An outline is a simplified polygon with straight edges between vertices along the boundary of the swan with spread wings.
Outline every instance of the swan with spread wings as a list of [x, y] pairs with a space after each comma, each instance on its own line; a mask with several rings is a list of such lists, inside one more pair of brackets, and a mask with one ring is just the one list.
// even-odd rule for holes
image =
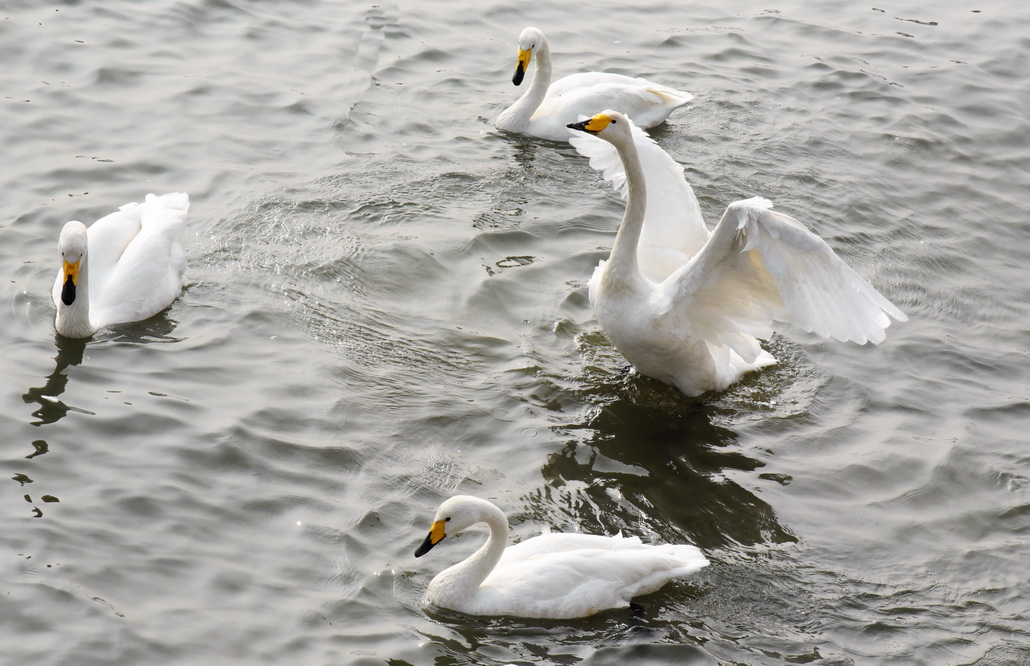
[[638, 371], [672, 385], [690, 397], [726, 388], [747, 373], [776, 362], [758, 343], [783, 325], [792, 325], [822, 336], [860, 344], [882, 342], [891, 320], [906, 321], [908, 317], [839, 258], [825, 242], [792, 217], [773, 211], [771, 202], [759, 196], [730, 204], [713, 231], [704, 224], [698, 203], [678, 164], [624, 114], [609, 110], [567, 127], [585, 134], [572, 138], [572, 145], [626, 197], [626, 210], [608, 260], [600, 262], [589, 283], [590, 302], [607, 337]]

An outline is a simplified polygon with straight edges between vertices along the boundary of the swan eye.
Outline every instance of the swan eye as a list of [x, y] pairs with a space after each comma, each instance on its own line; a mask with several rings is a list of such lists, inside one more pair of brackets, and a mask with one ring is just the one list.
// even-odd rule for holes
[[445, 522], [449, 522], [451, 520], [451, 516], [450, 518], [449, 516], [445, 518]]

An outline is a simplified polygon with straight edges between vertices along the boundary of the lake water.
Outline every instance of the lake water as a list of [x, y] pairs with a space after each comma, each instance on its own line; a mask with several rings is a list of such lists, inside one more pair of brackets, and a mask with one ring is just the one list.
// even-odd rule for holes
[[[85, 3], [14, 1], [0, 9], [0, 270], [4, 272], [0, 340], [0, 662], [7, 664], [981, 664], [1030, 664], [1030, 279], [1030, 87], [1030, 10], [1023, 1], [857, 4], [840, 0], [718, 3], [510, 3], [491, 0], [378, 4], [220, 0]], [[857, 347], [793, 332], [769, 343], [781, 363], [724, 392], [694, 400], [630, 371], [593, 320], [584, 285], [614, 238], [624, 204], [570, 146], [498, 134], [491, 122], [521, 91], [511, 85], [517, 34], [529, 24], [548, 33], [558, 74], [597, 69], [646, 76], [697, 96], [652, 135], [684, 166], [710, 221], [731, 201], [760, 193], [811, 228], [910, 317], [879, 346]], [[473, 530], [414, 560], [438, 503], [457, 491], [490, 498], [507, 511], [517, 540], [548, 527], [698, 544], [713, 565], [642, 600], [640, 616], [618, 610], [571, 622], [468, 617], [420, 605], [431, 576], [477, 548], [483, 533]], [[69, 218], [88, 222], [151, 191], [191, 193], [188, 288], [170, 309], [152, 320], [103, 330], [87, 342], [55, 338], [51, 297], [58, 231]]]

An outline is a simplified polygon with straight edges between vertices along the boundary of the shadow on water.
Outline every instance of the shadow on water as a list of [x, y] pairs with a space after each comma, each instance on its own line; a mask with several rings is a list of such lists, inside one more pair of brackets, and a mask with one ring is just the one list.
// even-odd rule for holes
[[[541, 492], [552, 494], [570, 485], [578, 488], [577, 497], [592, 504], [602, 528], [610, 532], [638, 523], [668, 541], [688, 534], [692, 542], [705, 549], [730, 546], [797, 542], [797, 538], [777, 521], [773, 508], [729, 477], [734, 472], [752, 472], [764, 465], [735, 449], [737, 433], [714, 423], [704, 402], [694, 403], [671, 412], [664, 401], [624, 395], [598, 409], [583, 426], [569, 430], [574, 436], [561, 451], [551, 455], [541, 471], [547, 487]], [[636, 517], [627, 516], [626, 502]]]
[[[535, 620], [530, 623], [514, 618], [480, 618], [435, 611], [429, 613], [436, 624], [434, 629], [419, 631], [423, 639], [439, 651], [434, 663], [443, 664], [607, 664], [644, 663], [694, 665], [708, 665], [718, 663], [700, 647], [689, 644], [653, 644], [646, 623], [633, 621], [629, 609], [619, 609], [583, 620]], [[410, 660], [392, 659], [387, 663], [402, 666], [419, 663], [418, 658]], [[458, 630], [452, 634], [447, 628]]]
[[[21, 397], [25, 403], [39, 405], [31, 414], [34, 420], [29, 424], [38, 427], [56, 423], [72, 411], [89, 415], [95, 414], [87, 410], [69, 405], [59, 398], [67, 389], [69, 381], [69, 368], [81, 365], [88, 345], [98, 343], [96, 338], [70, 338], [55, 333], [54, 340], [57, 353], [54, 357], [54, 368], [46, 377], [42, 386], [29, 388]], [[142, 322], [135, 322], [114, 327], [100, 342], [160, 343], [179, 341], [169, 335], [177, 324], [163, 313]], [[33, 451], [24, 458], [30, 460], [49, 452], [49, 443], [44, 439], [36, 439], [31, 443]], [[34, 481], [24, 473], [18, 473], [12, 478], [23, 486]], [[43, 495], [39, 498], [44, 502], [59, 502], [53, 495]], [[37, 506], [33, 506], [33, 517], [42, 517], [42, 512]], [[23, 499], [32, 504], [31, 495], [25, 495]]]
[[25, 403], [35, 403], [40, 406], [31, 413], [36, 420], [31, 423], [36, 427], [57, 422], [70, 411], [75, 409], [57, 398], [66, 390], [69, 379], [67, 369], [81, 364], [89, 339], [68, 338], [60, 335], [55, 335], [55, 343], [57, 350], [54, 369], [46, 378], [43, 386], [30, 388], [22, 397]]
[[54, 358], [55, 368], [46, 378], [43, 386], [30, 388], [22, 397], [25, 403], [37, 403], [40, 407], [31, 413], [37, 419], [31, 425], [40, 426], [57, 422], [70, 411], [92, 414], [90, 412], [69, 406], [57, 398], [66, 390], [69, 379], [67, 369], [82, 363], [87, 345], [106, 342], [123, 342], [145, 344], [177, 342], [181, 340], [170, 335], [178, 324], [163, 313], [144, 321], [113, 326], [108, 333], [101, 338], [70, 338], [56, 334], [54, 338], [57, 354]]

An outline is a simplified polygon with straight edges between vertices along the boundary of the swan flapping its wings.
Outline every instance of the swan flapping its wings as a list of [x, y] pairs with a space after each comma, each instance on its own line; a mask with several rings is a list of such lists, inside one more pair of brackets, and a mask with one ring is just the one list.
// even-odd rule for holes
[[611, 73], [595, 72], [573, 74], [551, 83], [551, 57], [547, 40], [539, 29], [527, 26], [519, 36], [519, 53], [513, 83], [520, 85], [532, 59], [536, 59], [536, 71], [526, 92], [496, 119], [495, 126], [499, 129], [557, 141], [566, 141], [569, 137], [566, 125], [601, 108], [615, 108], [630, 116], [640, 127], [651, 127], [663, 123], [673, 110], [687, 103], [693, 98], [691, 94], [645, 80]]
[[62, 267], [58, 272], [52, 294], [57, 311], [55, 327], [59, 334], [69, 337], [88, 337], [105, 325], [147, 319], [169, 306], [182, 291], [186, 258], [182, 246], [189, 200], [185, 193], [171, 193], [159, 196], [148, 194], [143, 203], [129, 203], [87, 227], [79, 221], [67, 222], [61, 233], [59, 247], [62, 257]]
[[507, 519], [501, 510], [487, 500], [460, 494], [447, 500], [438, 508], [429, 534], [414, 554], [421, 557], [446, 537], [479, 523], [486, 523], [491, 531], [488, 540], [475, 554], [435, 576], [427, 589], [427, 601], [437, 606], [477, 615], [507, 615], [538, 618], [582, 618], [606, 609], [629, 606], [631, 598], [655, 591], [674, 578], [688, 575], [708, 565], [708, 561], [695, 546], [683, 544], [647, 545], [635, 537], [592, 535], [576, 533], [545, 533], [506, 548], [509, 531]]
[[906, 316], [841, 260], [824, 241], [791, 217], [773, 211], [770, 201], [757, 197], [730, 204], [713, 232], [704, 224], [697, 201], [678, 164], [628, 118], [617, 111], [608, 111], [568, 127], [583, 132], [570, 141], [627, 200], [627, 208], [609, 259], [600, 263], [590, 282], [590, 298], [600, 323], [613, 343], [639, 371], [678, 387], [686, 396], [726, 388], [747, 372], [776, 362], [757, 342], [788, 324], [827, 337], [861, 344], [882, 341], [891, 318], [905, 322]]

